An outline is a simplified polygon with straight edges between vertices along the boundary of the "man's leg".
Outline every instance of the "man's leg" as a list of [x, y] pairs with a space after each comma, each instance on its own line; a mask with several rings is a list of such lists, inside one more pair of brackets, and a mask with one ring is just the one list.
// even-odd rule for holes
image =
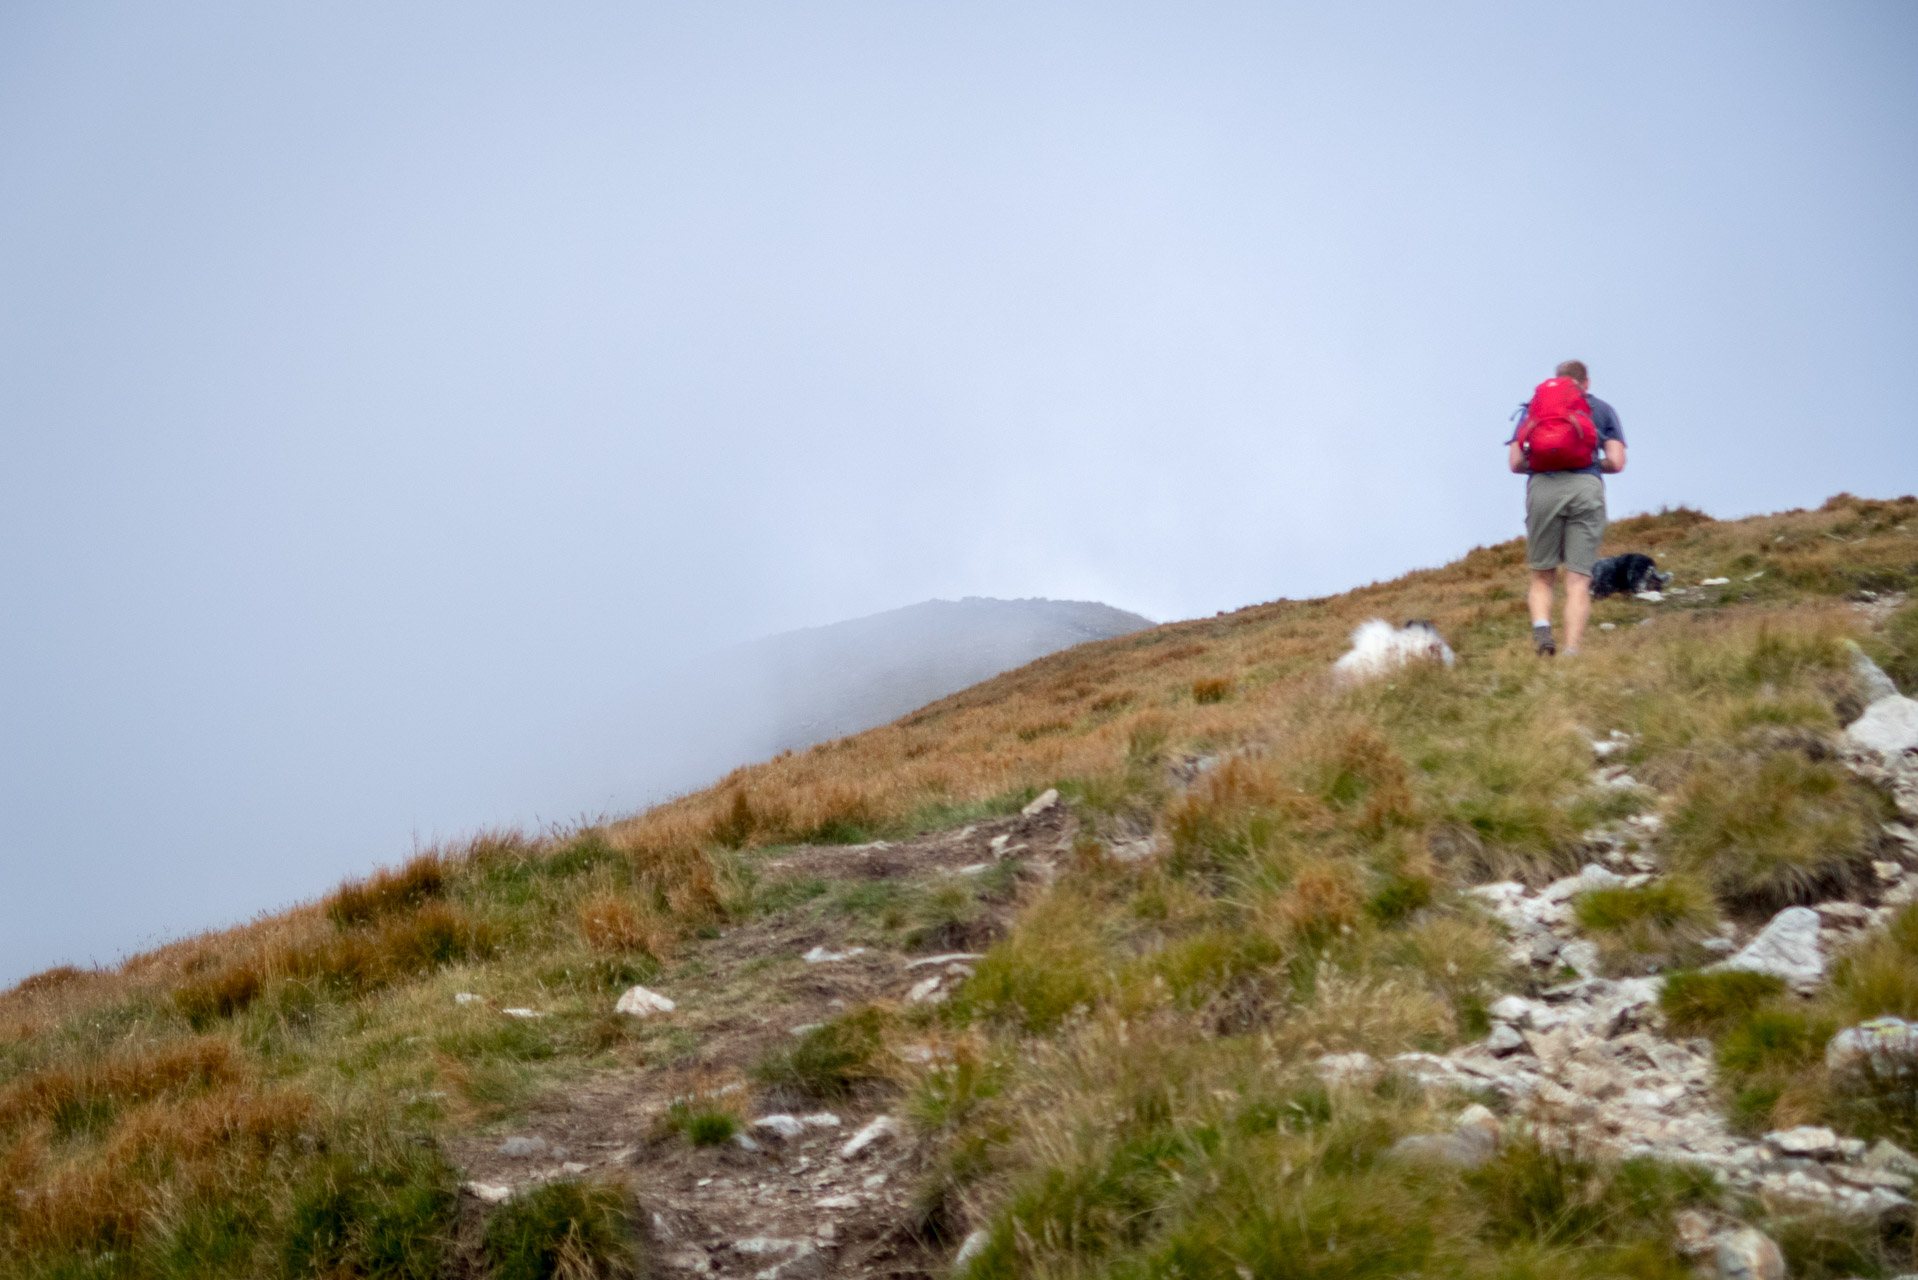
[[1578, 652], [1591, 610], [1591, 575], [1571, 571], [1568, 567], [1566, 572], [1565, 653], [1572, 654]]
[[1557, 570], [1533, 570], [1528, 593], [1528, 602], [1531, 620], [1534, 627], [1550, 625]]

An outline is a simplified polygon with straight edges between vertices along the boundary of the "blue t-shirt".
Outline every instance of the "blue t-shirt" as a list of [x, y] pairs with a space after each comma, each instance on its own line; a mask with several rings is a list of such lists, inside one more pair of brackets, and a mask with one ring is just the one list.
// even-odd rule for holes
[[[1590, 467], [1573, 470], [1573, 474], [1582, 473], [1602, 477], [1604, 473], [1598, 461], [1603, 458], [1603, 444], [1610, 439], [1625, 444], [1625, 439], [1617, 413], [1608, 403], [1586, 392], [1585, 398], [1590, 408], [1599, 443], [1594, 462]], [[1521, 406], [1516, 416], [1516, 423], [1522, 425], [1529, 411], [1530, 401]], [[1513, 433], [1506, 442], [1508, 446], [1517, 436], [1516, 425]]]

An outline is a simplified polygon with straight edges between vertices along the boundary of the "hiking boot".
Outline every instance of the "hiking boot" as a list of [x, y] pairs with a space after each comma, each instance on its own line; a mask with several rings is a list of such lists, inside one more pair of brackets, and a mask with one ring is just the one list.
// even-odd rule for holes
[[1537, 655], [1543, 657], [1552, 657], [1556, 651], [1551, 629], [1549, 624], [1538, 624], [1533, 627], [1533, 638]]

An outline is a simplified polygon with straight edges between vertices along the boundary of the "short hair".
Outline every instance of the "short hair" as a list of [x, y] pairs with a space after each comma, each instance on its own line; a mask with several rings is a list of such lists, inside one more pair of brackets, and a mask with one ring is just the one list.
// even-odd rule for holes
[[1589, 381], [1588, 371], [1584, 363], [1578, 360], [1567, 360], [1558, 365], [1555, 372], [1555, 376], [1573, 379], [1582, 384]]

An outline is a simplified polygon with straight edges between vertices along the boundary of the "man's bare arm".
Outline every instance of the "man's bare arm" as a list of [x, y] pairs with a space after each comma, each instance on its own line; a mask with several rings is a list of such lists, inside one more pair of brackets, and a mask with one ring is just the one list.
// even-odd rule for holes
[[1605, 440], [1603, 447], [1603, 457], [1601, 461], [1601, 470], [1607, 473], [1615, 474], [1624, 471], [1626, 462], [1626, 451], [1624, 443], [1619, 440]]
[[1508, 452], [1508, 464], [1511, 472], [1523, 474], [1528, 470], [1524, 451], [1516, 438], [1509, 443]]

